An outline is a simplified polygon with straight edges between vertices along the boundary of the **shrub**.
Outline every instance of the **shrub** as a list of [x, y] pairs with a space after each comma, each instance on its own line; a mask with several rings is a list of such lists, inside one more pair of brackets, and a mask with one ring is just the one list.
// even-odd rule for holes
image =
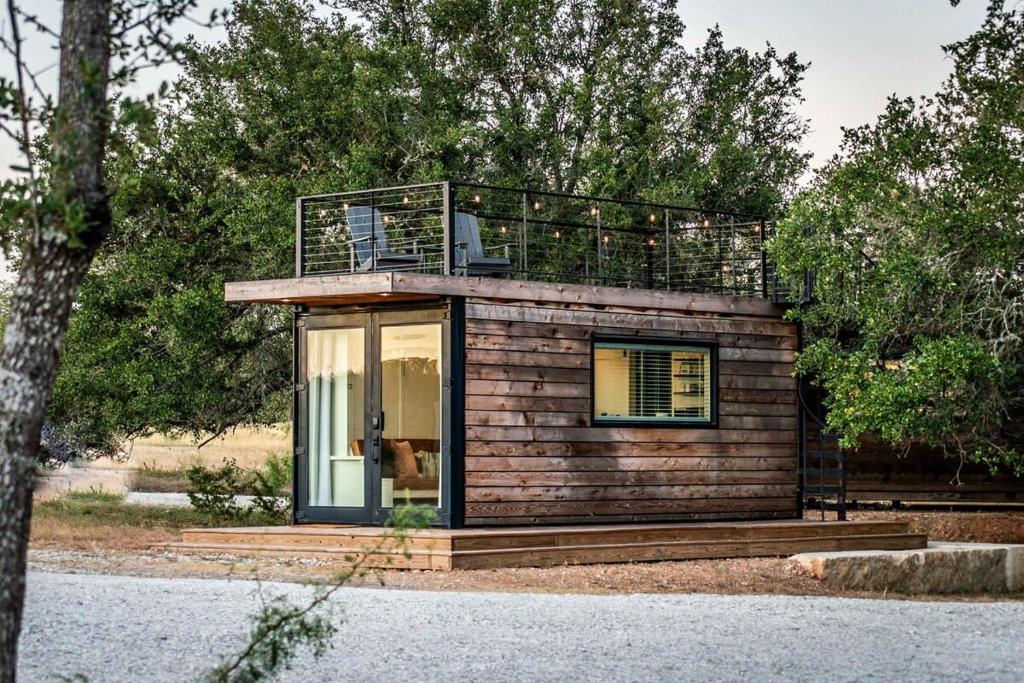
[[[291, 483], [291, 460], [286, 454], [277, 454], [269, 457], [263, 466], [250, 470], [241, 469], [235, 459], [225, 459], [220, 467], [212, 469], [197, 462], [184, 470], [189, 482], [189, 500], [197, 510], [222, 518], [237, 519], [251, 515], [266, 515], [271, 521], [283, 519], [290, 508], [290, 495], [287, 491]], [[236, 496], [252, 493], [253, 498], [248, 508], [239, 505], [236, 501]]]
[[253, 493], [252, 508], [266, 513], [272, 516], [283, 516], [290, 508], [290, 488], [292, 477], [291, 458], [286, 454], [271, 454], [263, 466], [252, 471], [252, 489]]
[[235, 497], [245, 484], [244, 471], [238, 465], [236, 459], [224, 459], [221, 467], [210, 469], [199, 463], [189, 466], [185, 471], [190, 484], [188, 498], [195, 509], [216, 516], [236, 519], [245, 515], [247, 511], [236, 503]]

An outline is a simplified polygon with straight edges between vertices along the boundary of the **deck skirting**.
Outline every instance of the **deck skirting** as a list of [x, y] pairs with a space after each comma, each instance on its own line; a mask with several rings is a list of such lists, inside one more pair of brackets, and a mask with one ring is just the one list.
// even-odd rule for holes
[[215, 555], [297, 556], [344, 560], [367, 554], [372, 565], [395, 568], [440, 570], [554, 566], [558, 565], [794, 555], [799, 553], [850, 550], [900, 550], [926, 547], [927, 537], [910, 532], [905, 522], [826, 522], [792, 520], [786, 521], [701, 523], [461, 529], [431, 529], [410, 531], [404, 552], [384, 528], [332, 525], [308, 525], [288, 527], [251, 527], [184, 530], [182, 541], [161, 546], [168, 550]]

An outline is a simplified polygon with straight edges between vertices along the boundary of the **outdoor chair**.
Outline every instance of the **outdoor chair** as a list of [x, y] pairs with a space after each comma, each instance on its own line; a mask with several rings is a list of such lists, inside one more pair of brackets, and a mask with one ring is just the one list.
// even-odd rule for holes
[[[378, 210], [367, 206], [352, 206], [346, 209], [346, 217], [351, 238], [350, 265], [351, 272], [359, 272], [404, 269], [418, 266], [420, 262], [420, 254], [392, 252], [389, 247], [383, 221]], [[355, 263], [358, 258], [359, 264]]]
[[[455, 267], [460, 274], [471, 275], [498, 275], [508, 273], [511, 267], [511, 262], [509, 256], [509, 243], [485, 248], [482, 243], [478, 221], [476, 216], [471, 214], [456, 212], [454, 223], [454, 249]], [[504, 256], [488, 256], [485, 250], [503, 250]]]

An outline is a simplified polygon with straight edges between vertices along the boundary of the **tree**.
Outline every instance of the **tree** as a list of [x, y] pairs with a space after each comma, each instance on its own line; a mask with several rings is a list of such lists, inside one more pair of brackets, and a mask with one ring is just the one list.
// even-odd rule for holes
[[851, 448], [864, 432], [876, 432], [892, 445], [920, 441], [966, 458], [1024, 468], [1024, 373], [1024, 215], [1024, 16], [991, 1], [984, 25], [972, 36], [944, 48], [955, 69], [938, 94], [918, 101], [893, 97], [875, 124], [845, 131], [841, 152], [820, 171], [812, 187], [795, 200], [772, 247], [784, 272], [794, 277], [805, 269], [816, 272], [815, 302], [793, 312], [803, 322], [808, 343], [797, 365], [828, 391], [828, 422]]
[[[64, 3], [59, 35], [8, 0], [7, 6], [12, 35], [2, 43], [14, 59], [16, 80], [0, 82], [0, 119], [26, 155], [25, 178], [3, 184], [4, 243], [15, 243], [19, 252], [19, 276], [10, 300], [0, 367], [0, 681], [14, 681], [24, 595], [25, 566], [35, 468], [38, 461], [40, 435], [74, 298], [95, 254], [111, 228], [109, 189], [103, 167], [110, 129], [109, 91], [129, 82], [143, 65], [158, 62], [176, 53], [166, 27], [194, 4], [186, 0], [151, 2], [100, 0], [69, 0]], [[60, 42], [59, 81], [56, 101], [47, 95], [23, 58], [20, 28], [23, 21]], [[46, 125], [44, 140], [35, 141], [32, 130], [36, 118]], [[129, 105], [125, 109], [140, 114], [139, 106]], [[36, 163], [45, 160], [41, 174]], [[38, 106], [31, 94], [38, 93]]]
[[224, 45], [193, 48], [184, 77], [171, 89], [176, 100], [150, 125], [125, 128], [126, 143], [110, 166], [121, 185], [112, 202], [117, 229], [85, 283], [68, 336], [68, 352], [56, 386], [52, 419], [95, 446], [154, 431], [202, 436], [245, 423], [263, 424], [287, 418], [291, 377], [289, 312], [281, 308], [229, 306], [223, 302], [223, 281], [291, 276], [294, 242], [294, 198], [298, 195], [454, 178], [519, 186], [675, 201], [757, 213], [777, 213], [806, 167], [807, 156], [798, 149], [807, 124], [795, 114], [804, 67], [795, 57], [726, 48], [717, 30], [701, 49], [688, 53], [679, 45], [683, 27], [671, 1], [558, 3], [551, 0], [346, 2], [360, 17], [360, 26], [351, 26], [340, 12], [326, 18], [299, 0], [242, 0], [234, 4]]

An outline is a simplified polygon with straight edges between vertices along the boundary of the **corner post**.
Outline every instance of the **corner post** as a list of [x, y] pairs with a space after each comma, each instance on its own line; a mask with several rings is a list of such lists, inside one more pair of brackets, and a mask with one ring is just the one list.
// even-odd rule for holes
[[443, 275], [452, 275], [454, 266], [454, 241], [453, 237], [454, 215], [454, 198], [452, 182], [445, 181], [442, 186], [443, 199], [442, 203], [443, 251]]
[[767, 229], [767, 220], [761, 216], [758, 223], [759, 246], [760, 250], [761, 290], [762, 298], [767, 299], [769, 298], [767, 279], [767, 260], [765, 248], [765, 232]]
[[296, 198], [295, 255], [295, 275], [300, 278], [304, 276], [304, 256], [305, 244], [303, 230], [305, 203], [303, 197]]

